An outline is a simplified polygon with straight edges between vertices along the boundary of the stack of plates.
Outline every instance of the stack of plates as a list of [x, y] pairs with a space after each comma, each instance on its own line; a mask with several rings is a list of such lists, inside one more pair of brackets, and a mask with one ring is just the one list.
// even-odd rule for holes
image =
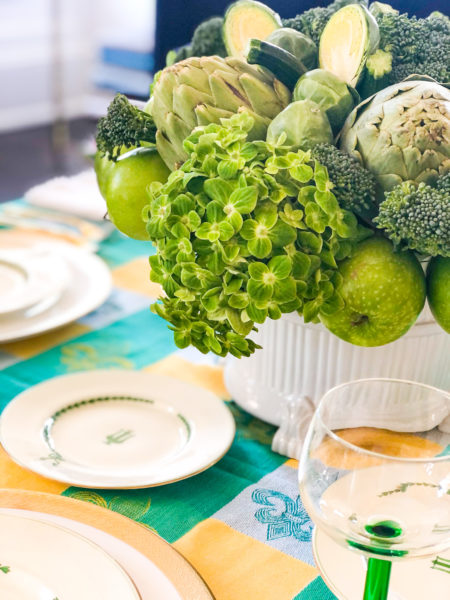
[[[142, 372], [111, 370], [98, 370], [56, 377], [29, 388], [14, 398], [4, 410], [0, 423], [0, 436], [3, 447], [18, 464], [47, 477], [78, 486], [110, 489], [161, 486], [194, 475], [213, 465], [227, 452], [234, 438], [235, 426], [232, 415], [221, 399], [205, 389], [164, 376]], [[149, 529], [122, 516], [93, 504], [59, 496], [15, 490], [0, 490], [0, 600], [124, 600], [212, 600], [213, 596], [195, 570], [168, 544]], [[84, 498], [88, 500], [91, 492], [85, 491]]]
[[109, 600], [214, 600], [206, 585], [190, 564], [167, 543], [151, 531], [119, 514], [89, 503], [53, 495], [15, 490], [1, 490], [0, 495], [0, 597], [4, 600], [95, 600], [102, 598]]
[[95, 255], [70, 244], [54, 242], [46, 242], [23, 248], [0, 249], [0, 343], [16, 341], [60, 327], [83, 316], [103, 303], [111, 291], [111, 275], [105, 263]]

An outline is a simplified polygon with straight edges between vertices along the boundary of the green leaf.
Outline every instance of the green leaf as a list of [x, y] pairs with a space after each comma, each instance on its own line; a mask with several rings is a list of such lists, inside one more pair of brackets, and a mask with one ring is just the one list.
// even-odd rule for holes
[[356, 216], [352, 212], [345, 210], [340, 210], [335, 217], [334, 223], [333, 224], [336, 231], [340, 237], [345, 238], [351, 238], [357, 235], [358, 228], [358, 224]]
[[268, 268], [273, 274], [277, 280], [281, 280], [285, 279], [290, 275], [292, 268], [292, 262], [289, 256], [285, 255], [280, 256], [276, 256], [271, 259], [268, 264]]
[[234, 159], [229, 159], [227, 160], [223, 160], [219, 162], [217, 170], [220, 177], [224, 179], [231, 179], [235, 177], [239, 167], [239, 162]]
[[241, 318], [239, 312], [235, 309], [228, 308], [226, 312], [226, 316], [232, 327], [235, 332], [245, 336], [249, 334], [253, 327], [253, 322], [251, 321], [244, 322]]
[[256, 236], [256, 229], [257, 231], [258, 224], [255, 220], [251, 219], [246, 219], [248, 220], [245, 220], [240, 231], [241, 236], [245, 240], [251, 240], [255, 238]]
[[282, 317], [282, 313], [277, 303], [272, 302], [269, 304], [268, 311], [268, 315], [272, 320], [276, 320]]
[[295, 229], [282, 221], [278, 221], [274, 227], [269, 230], [269, 236], [272, 241], [274, 246], [279, 247], [284, 247], [295, 241], [297, 236]]
[[266, 284], [260, 281], [257, 281], [253, 279], [249, 279], [247, 286], [247, 292], [250, 299], [255, 303], [262, 303], [267, 301], [271, 299], [273, 292], [274, 286], [271, 284]]
[[319, 162], [315, 161], [314, 178], [316, 185], [317, 189], [321, 192], [327, 192], [330, 188], [330, 184], [328, 176], [328, 172], [325, 166], [321, 165]]
[[208, 204], [206, 212], [207, 220], [211, 223], [217, 223], [223, 220], [225, 216], [222, 206], [217, 202], [213, 201]]
[[204, 183], [204, 189], [209, 198], [219, 203], [223, 207], [227, 203], [229, 198], [233, 191], [232, 186], [227, 182], [219, 178], [214, 178], [212, 179], [207, 179]]
[[191, 342], [191, 337], [188, 331], [175, 331], [174, 334], [174, 341], [177, 347], [181, 349], [183, 349], [189, 346]]
[[257, 281], [263, 281], [265, 276], [269, 273], [269, 267], [264, 263], [258, 261], [254, 261], [249, 264], [248, 268], [248, 272], [251, 278]]
[[271, 229], [276, 223], [278, 219], [278, 215], [277, 206], [270, 201], [266, 201], [258, 205], [258, 206], [255, 210], [255, 217], [259, 225], [263, 225], [267, 229]]
[[247, 245], [249, 251], [254, 257], [262, 259], [270, 255], [272, 248], [272, 241], [268, 238], [256, 238], [258, 239], [253, 239], [249, 241]]
[[233, 205], [238, 212], [242, 214], [248, 214], [252, 212], [255, 208], [258, 200], [258, 195], [256, 187], [252, 186], [249, 186], [244, 188], [239, 188], [234, 191], [229, 198], [229, 204]]
[[315, 200], [320, 207], [325, 213], [331, 217], [335, 215], [340, 209], [339, 205], [333, 193], [328, 191], [324, 192], [316, 191], [314, 196]]
[[333, 295], [326, 300], [320, 307], [320, 312], [326, 315], [330, 315], [335, 313], [344, 308], [345, 304], [344, 301], [339, 293], [335, 291]]
[[294, 254], [292, 258], [293, 262], [292, 272], [295, 279], [301, 279], [305, 278], [309, 271], [311, 263], [310, 257], [306, 254], [299, 251]]
[[296, 286], [295, 282], [293, 278], [289, 277], [289, 278], [278, 281], [275, 283], [274, 288], [273, 299], [279, 303], [283, 303], [288, 302], [296, 298], [297, 293]]
[[302, 183], [306, 183], [311, 180], [314, 174], [313, 169], [308, 165], [304, 164], [300, 164], [292, 167], [289, 169], [289, 173], [292, 178]]
[[319, 306], [316, 300], [311, 300], [313, 301], [306, 302], [303, 307], [303, 317], [305, 322], [311, 322], [318, 315], [319, 311]]
[[248, 304], [249, 303], [249, 299], [248, 294], [247, 294], [243, 292], [239, 292], [241, 293], [236, 293], [231, 295], [228, 300], [228, 303], [232, 308], [241, 309], [245, 308]]
[[268, 309], [266, 308], [261, 309], [256, 307], [255, 303], [250, 302], [245, 311], [249, 318], [253, 321], [257, 323], [264, 323], [267, 317]]
[[314, 231], [320, 233], [324, 232], [328, 224], [328, 217], [320, 207], [313, 202], [308, 202], [305, 207], [305, 221], [308, 227]]
[[322, 248], [323, 241], [321, 237], [310, 232], [298, 231], [298, 240], [301, 248], [308, 253], [319, 254]]

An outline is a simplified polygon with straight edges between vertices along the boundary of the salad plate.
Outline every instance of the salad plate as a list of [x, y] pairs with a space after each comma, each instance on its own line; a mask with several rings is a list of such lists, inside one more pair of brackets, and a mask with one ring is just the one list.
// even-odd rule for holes
[[139, 600], [139, 595], [132, 581], [119, 564], [97, 545], [78, 534], [53, 523], [45, 522], [21, 515], [0, 513], [0, 554], [1, 558], [0, 573], [0, 597], [4, 600], [80, 600], [96, 600], [101, 597], [111, 600]]
[[[187, 560], [171, 545], [147, 527], [124, 516], [95, 503], [99, 497], [93, 492], [80, 492], [88, 502], [53, 494], [21, 490], [0, 490], [0, 514], [16, 515], [63, 527], [80, 535], [97, 545], [122, 567], [133, 581], [141, 600], [215, 600], [202, 578]], [[99, 598], [111, 598], [100, 593]]]
[[172, 483], [203, 471], [216, 462], [227, 452], [234, 438], [235, 426], [230, 412], [219, 398], [207, 390], [167, 377], [142, 372], [113, 370], [99, 370], [61, 376], [41, 383], [19, 394], [4, 410], [0, 424], [0, 438], [4, 448], [16, 462], [44, 476], [74, 485], [91, 488], [142, 488]]
[[0, 251], [0, 319], [25, 311], [37, 305], [49, 305], [55, 302], [68, 282], [68, 269], [65, 261], [61, 257], [43, 250], [17, 249], [17, 250]]
[[[326, 584], [339, 600], [360, 600], [364, 585], [366, 570], [366, 560], [364, 556], [353, 551], [345, 548], [337, 543], [323, 531], [315, 528], [313, 536], [313, 552], [316, 565]], [[392, 569], [390, 589], [388, 600], [422, 600], [426, 598], [447, 598], [450, 572], [450, 549], [435, 556], [394, 561]]]
[[[83, 316], [96, 308], [104, 302], [112, 289], [112, 278], [108, 267], [98, 256], [69, 244], [47, 242], [46, 248], [54, 266], [46, 268], [45, 281], [55, 280], [53, 294], [47, 295], [31, 306], [26, 306], [28, 301], [24, 299], [26, 311], [10, 313], [5, 319], [0, 317], [0, 343], [16, 341], [40, 334], [65, 325]], [[21, 285], [25, 286], [26, 271], [21, 262], [12, 267], [10, 262], [8, 267], [0, 261], [0, 278], [9, 279], [8, 289], [14, 285], [17, 290], [17, 294], [21, 295]], [[53, 270], [53, 275], [49, 272]]]

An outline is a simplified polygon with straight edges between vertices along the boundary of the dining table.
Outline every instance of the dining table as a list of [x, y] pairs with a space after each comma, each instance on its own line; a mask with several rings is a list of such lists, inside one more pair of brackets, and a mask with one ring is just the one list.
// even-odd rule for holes
[[29, 338], [0, 345], [0, 411], [19, 394], [34, 385], [56, 376], [98, 369], [140, 370], [172, 377], [209, 389], [226, 403], [236, 421], [236, 434], [231, 447], [224, 457], [204, 472], [178, 482], [151, 488], [123, 490], [83, 489], [45, 478], [18, 465], [0, 447], [0, 489], [5, 490], [23, 490], [45, 493], [49, 503], [56, 494], [79, 500], [79, 512], [93, 504], [121, 514], [155, 532], [174, 547], [199, 573], [217, 600], [331, 600], [335, 598], [324, 583], [314, 562], [312, 543], [313, 524], [301, 502], [298, 489], [298, 462], [271, 451], [271, 444], [276, 428], [239, 409], [229, 396], [223, 380], [223, 360], [188, 348], [181, 350], [175, 346], [172, 333], [163, 319], [151, 312], [150, 305], [161, 293], [160, 285], [150, 282], [148, 257], [155, 251], [151, 243], [134, 241], [114, 230], [97, 248], [97, 252], [110, 268], [113, 281], [112, 293], [99, 308], [66, 326]]

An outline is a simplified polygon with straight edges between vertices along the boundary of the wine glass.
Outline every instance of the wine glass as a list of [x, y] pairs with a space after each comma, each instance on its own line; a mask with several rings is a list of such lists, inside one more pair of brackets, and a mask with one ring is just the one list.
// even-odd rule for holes
[[434, 555], [450, 547], [450, 393], [417, 382], [388, 379], [365, 379], [342, 384], [327, 392], [318, 406], [306, 436], [299, 467], [299, 483], [302, 502], [315, 524], [341, 545], [368, 556], [368, 565], [363, 600], [386, 600], [392, 561]]

